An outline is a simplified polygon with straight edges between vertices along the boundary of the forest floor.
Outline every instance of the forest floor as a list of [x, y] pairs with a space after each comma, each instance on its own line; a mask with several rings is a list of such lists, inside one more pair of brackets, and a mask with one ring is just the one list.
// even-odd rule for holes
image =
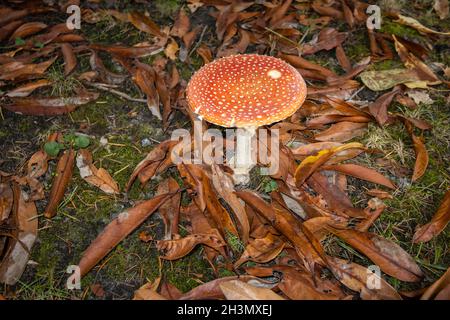
[[[202, 254], [202, 247], [198, 247], [189, 255], [177, 261], [160, 260], [153, 242], [143, 244], [138, 235], [144, 230], [155, 239], [161, 238], [164, 226], [159, 215], [155, 214], [122, 242], [102, 261], [101, 265], [82, 279], [82, 290], [69, 291], [65, 288], [68, 266], [78, 262], [82, 253], [103, 228], [118, 214], [138, 201], [152, 197], [159, 182], [167, 176], [180, 177], [176, 168], [171, 168], [160, 177], [152, 180], [143, 188], [136, 182], [128, 194], [108, 195], [88, 184], [77, 173], [73, 176], [69, 187], [54, 219], [39, 218], [39, 236], [24, 274], [14, 289], [13, 299], [129, 299], [142, 284], [161, 276], [184, 292], [216, 277]], [[360, 156], [360, 162], [387, 175], [399, 186], [385, 202], [388, 207], [372, 228], [380, 235], [395, 242], [412, 255], [426, 275], [424, 283], [428, 284], [440, 277], [450, 264], [450, 233], [448, 229], [429, 242], [417, 244], [411, 242], [416, 226], [428, 223], [450, 185], [450, 121], [449, 90], [440, 88], [428, 91], [432, 104], [420, 104], [413, 111], [397, 103], [391, 104], [390, 111], [427, 120], [434, 128], [424, 133], [426, 144], [430, 159], [428, 169], [419, 181], [411, 183], [409, 176], [414, 165], [415, 156], [411, 141], [402, 124], [395, 124], [381, 127], [371, 122], [365, 134], [352, 140], [383, 151], [383, 158], [393, 162], [408, 175], [399, 176], [387, 171], [369, 154]], [[0, 120], [0, 171], [17, 172], [26, 164], [27, 159], [43, 145], [51, 132], [67, 134], [82, 132], [92, 138], [90, 147], [96, 166], [106, 168], [123, 190], [135, 166], [160, 142], [169, 138], [173, 129], [190, 127], [189, 119], [177, 111], [167, 130], [163, 130], [162, 123], [152, 115], [145, 104], [126, 100], [105, 92], [100, 92], [100, 98], [68, 114], [54, 117], [23, 116], [3, 109]], [[96, 23], [83, 26], [81, 32], [88, 40], [95, 43], [132, 45], [146, 40], [147, 35], [128, 24], [105, 18]], [[109, 7], [123, 11], [132, 10], [147, 11], [158, 25], [172, 25], [177, 10], [186, 6], [182, 0], [157, 0], [145, 5], [127, 1], [119, 1]], [[80, 55], [77, 71], [66, 78], [62, 61], [52, 65], [48, 73], [49, 79], [56, 81], [51, 88], [41, 89], [43, 93], [70, 97], [79, 83], [76, 76], [89, 69], [89, 55]], [[407, 15], [417, 19], [430, 28], [450, 30], [450, 19], [440, 20], [432, 10], [432, 0], [426, 12], [414, 8], [417, 1], [398, 1], [396, 5]], [[347, 55], [353, 63], [370, 54], [365, 28], [360, 26], [350, 33], [345, 46]], [[215, 47], [214, 19], [208, 15], [209, 7], [203, 6], [190, 16], [191, 22], [206, 26], [202, 42], [209, 46]], [[369, 260], [339, 239], [324, 245], [328, 251], [365, 265], [370, 264]], [[364, 191], [373, 188], [374, 184], [349, 177], [349, 193], [356, 207], [371, 198]], [[387, 17], [382, 24], [382, 31], [397, 35], [420, 42], [427, 39], [412, 28], [393, 23]], [[430, 60], [450, 66], [450, 50], [448, 38], [443, 38], [431, 53]], [[190, 64], [175, 62], [181, 76], [186, 81], [203, 64], [201, 59], [194, 51]], [[270, 178], [254, 176], [250, 188], [267, 194], [277, 186]], [[314, 55], [313, 60], [330, 68], [337, 65], [336, 59], [326, 52]], [[371, 70], [384, 70], [402, 65], [397, 59], [371, 64]], [[137, 96], [140, 94], [128, 79], [118, 90]], [[404, 290], [416, 288], [387, 276], [388, 281], [397, 289]], [[359, 99], [373, 100], [377, 97], [368, 89], [358, 92]], [[51, 188], [51, 173], [57, 164], [50, 162], [50, 168], [45, 179], [45, 191]], [[111, 71], [120, 73], [122, 68], [105, 57], [104, 62]], [[42, 212], [47, 204], [45, 200], [37, 202], [38, 212]], [[219, 276], [234, 275], [234, 271], [219, 269]], [[65, 17], [57, 14], [48, 17], [62, 23]], [[340, 21], [331, 23], [337, 30], [346, 28]], [[159, 55], [146, 58], [150, 65]], [[107, 139], [106, 144], [100, 142], [102, 138]], [[389, 5], [390, 1], [382, 1], [384, 5]], [[246, 52], [252, 52], [251, 45]]]

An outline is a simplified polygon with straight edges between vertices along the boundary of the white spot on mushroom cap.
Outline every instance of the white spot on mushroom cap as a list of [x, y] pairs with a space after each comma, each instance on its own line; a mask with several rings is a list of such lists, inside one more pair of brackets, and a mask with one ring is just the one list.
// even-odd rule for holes
[[277, 79], [281, 77], [282, 76], [281, 72], [275, 69], [270, 70], [268, 73], [267, 73], [269, 77], [273, 79]]

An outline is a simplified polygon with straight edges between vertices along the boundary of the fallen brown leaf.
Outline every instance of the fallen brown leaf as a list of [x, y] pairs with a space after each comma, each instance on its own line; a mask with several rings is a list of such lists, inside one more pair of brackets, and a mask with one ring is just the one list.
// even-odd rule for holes
[[64, 66], [64, 75], [66, 76], [70, 74], [75, 68], [77, 64], [77, 59], [73, 50], [73, 47], [68, 43], [62, 43], [61, 48], [64, 60], [65, 65]]
[[412, 257], [398, 245], [373, 233], [364, 232], [348, 229], [341, 229], [329, 228], [330, 231], [356, 249], [364, 254], [381, 268], [386, 273], [400, 280], [410, 282], [417, 282], [421, 280], [424, 275]]
[[364, 149], [363, 145], [359, 143], [354, 142], [343, 145], [331, 148], [332, 149], [323, 149], [319, 151], [316, 155], [309, 156], [302, 161], [297, 168], [295, 172], [295, 178], [297, 186], [301, 186], [307, 179], [310, 175], [316, 171], [319, 167], [325, 163], [335, 155], [340, 152], [346, 150], [355, 148], [358, 149]]
[[8, 246], [8, 248], [1, 261], [0, 268], [0, 282], [9, 285], [14, 285], [20, 278], [25, 269], [30, 255], [30, 251], [37, 237], [38, 229], [37, 210], [34, 202], [30, 200], [25, 192], [21, 190], [17, 184], [14, 184], [13, 189], [16, 204], [14, 206], [13, 213], [15, 221], [15, 225], [16, 229], [15, 234]]
[[181, 258], [185, 256], [191, 252], [197, 244], [203, 244], [220, 251], [227, 245], [216, 229], [212, 229], [210, 233], [206, 234], [192, 234], [187, 236], [183, 238], [172, 240], [162, 240], [157, 242], [156, 246], [160, 253], [160, 258], [168, 260], [176, 260]]
[[250, 284], [243, 282], [239, 280], [230, 280], [232, 281], [223, 282], [219, 285], [227, 300], [285, 300], [283, 298], [269, 289], [265, 288], [256, 287]]
[[75, 160], [75, 151], [72, 149], [65, 151], [59, 159], [57, 165], [56, 170], [55, 177], [53, 181], [48, 203], [46, 208], [43, 215], [47, 218], [51, 218], [55, 216], [59, 205], [64, 196], [65, 192], [72, 177]]
[[435, 282], [429, 287], [426, 290], [423, 294], [420, 299], [423, 300], [427, 300], [436, 299], [439, 294], [446, 288], [450, 285], [450, 268], [448, 268], [446, 272]]
[[239, 222], [241, 239], [244, 244], [247, 244], [249, 236], [249, 232], [250, 228], [248, 218], [243, 205], [234, 193], [234, 184], [232, 178], [225, 173], [218, 165], [212, 164], [211, 168], [212, 170], [212, 181], [215, 188], [220, 196], [226, 201], [233, 211], [234, 214]]
[[77, 95], [77, 96], [65, 98], [41, 98], [37, 97], [31, 98], [13, 98], [11, 103], [3, 105], [2, 107], [10, 111], [25, 115], [44, 116], [51, 116], [63, 114], [73, 111], [80, 105], [86, 104], [98, 98], [99, 94], [95, 92], [90, 92], [84, 91]]
[[46, 79], [42, 79], [40, 80], [39, 80], [22, 85], [6, 93], [6, 96], [13, 98], [16, 97], [26, 97], [30, 95], [33, 91], [39, 88], [51, 85], [51, 81], [50, 81]]
[[358, 165], [354, 164], [341, 164], [339, 165], [327, 165], [320, 168], [323, 170], [330, 170], [339, 172], [348, 175], [378, 184], [380, 184], [392, 189], [396, 188], [394, 184], [390, 180], [379, 173], [375, 170]]
[[159, 206], [170, 198], [173, 194], [167, 194], [154, 197], [122, 212], [110, 223], [106, 227], [89, 246], [83, 254], [79, 263], [78, 264], [82, 276], [88, 272], [107, 254], [128, 235], [147, 219], [151, 214], [157, 210]]
[[110, 175], [106, 170], [102, 168], [98, 169], [93, 165], [92, 154], [86, 149], [82, 149], [78, 151], [76, 159], [76, 163], [80, 173], [80, 175], [86, 182], [99, 188], [103, 191], [108, 194], [118, 194], [120, 190], [117, 183]]
[[425, 242], [430, 241], [434, 237], [441, 233], [445, 228], [450, 220], [450, 189], [445, 194], [441, 204], [434, 215], [430, 222], [418, 228], [415, 233], [413, 237], [413, 243]]

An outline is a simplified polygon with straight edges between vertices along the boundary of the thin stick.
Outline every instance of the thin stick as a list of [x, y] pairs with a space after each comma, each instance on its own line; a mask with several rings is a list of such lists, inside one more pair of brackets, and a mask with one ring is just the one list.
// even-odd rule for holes
[[122, 92], [108, 87], [106, 87], [99, 83], [95, 83], [83, 82], [89, 86], [117, 95], [125, 99], [135, 102], [143, 103], [147, 103], [147, 100], [143, 99], [134, 98], [125, 93]]
[[205, 33], [208, 27], [209, 26], [205, 26], [203, 29], [199, 39], [191, 50], [188, 55], [189, 58], [195, 50], [199, 47], [203, 39]]
[[277, 32], [267, 27], [264, 28], [264, 29], [273, 33], [279, 37], [291, 43], [297, 47], [297, 48], [302, 49], [300, 44], [297, 43]]

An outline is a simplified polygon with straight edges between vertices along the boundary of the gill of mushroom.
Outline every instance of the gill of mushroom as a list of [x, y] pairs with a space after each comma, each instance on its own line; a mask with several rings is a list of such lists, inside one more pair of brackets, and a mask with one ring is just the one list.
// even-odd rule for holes
[[249, 172], [256, 162], [256, 129], [261, 126], [268, 125], [285, 119], [293, 114], [303, 103], [306, 97], [306, 84], [298, 71], [283, 60], [270, 56], [254, 54], [243, 54], [230, 56], [219, 59], [205, 65], [193, 75], [187, 87], [187, 98], [189, 107], [199, 118], [220, 126], [228, 128], [234, 127], [238, 128], [236, 136], [236, 151], [232, 161], [228, 163], [234, 171], [234, 179], [236, 184], [249, 184]]

